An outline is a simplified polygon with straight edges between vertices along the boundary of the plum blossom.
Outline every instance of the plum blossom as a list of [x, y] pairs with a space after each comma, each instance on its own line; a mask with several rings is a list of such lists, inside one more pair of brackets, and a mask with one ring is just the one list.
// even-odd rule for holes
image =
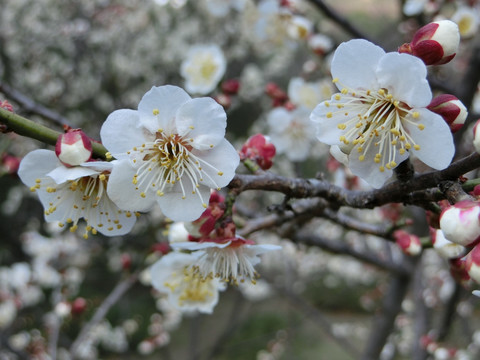
[[165, 216], [177, 221], [191, 221], [197, 219], [207, 207], [211, 188], [218, 189], [227, 185], [233, 177], [239, 162], [239, 154], [225, 138], [226, 114], [222, 107], [210, 98], [191, 98], [182, 88], [167, 85], [159, 87], [154, 87], [144, 95], [138, 106], [138, 110], [121, 109], [110, 114], [101, 129], [102, 142], [117, 160], [114, 165], [109, 181], [108, 194], [119, 207], [126, 210], [147, 211], [157, 202]]
[[303, 106], [311, 110], [313, 110], [318, 103], [331, 97], [334, 92], [334, 88], [331, 83], [331, 82], [326, 79], [315, 82], [306, 82], [303, 78], [295, 77], [290, 80], [288, 87], [288, 97], [293, 104], [299, 106]]
[[335, 52], [331, 68], [334, 81], [340, 92], [333, 95], [331, 100], [322, 102], [313, 111], [310, 118], [317, 128], [317, 139], [329, 145], [339, 145], [341, 149], [348, 157], [348, 166], [354, 174], [362, 178], [375, 188], [381, 187], [392, 175], [394, 168], [412, 154], [427, 165], [436, 169], [443, 169], [449, 165], [455, 150], [451, 133], [447, 124], [441, 117], [426, 108], [433, 97], [426, 78], [426, 66], [420, 59], [407, 54], [387, 53], [379, 47], [365, 40], [357, 40], [342, 43]]
[[307, 107], [300, 106], [291, 111], [283, 107], [276, 108], [270, 111], [267, 116], [267, 121], [270, 129], [269, 134], [271, 141], [275, 146], [278, 154], [285, 154], [288, 159], [292, 161], [303, 161], [308, 157], [310, 152], [312, 143], [315, 138], [315, 130], [312, 123], [309, 120], [310, 111]]
[[210, 44], [208, 45], [196, 45], [191, 47], [187, 53], [185, 60], [181, 63], [180, 73], [185, 80], [185, 87], [188, 92], [195, 94], [199, 94], [203, 95], [212, 92], [218, 84], [225, 73], [226, 69], [226, 60], [222, 51], [218, 45], [214, 44]]
[[87, 225], [84, 237], [87, 237], [90, 231], [94, 234], [98, 232], [110, 236], [122, 235], [128, 233], [136, 222], [136, 216], [129, 211], [124, 211], [118, 208], [108, 196], [106, 190], [113, 164], [106, 162], [90, 162], [84, 163], [79, 166], [69, 167], [64, 166], [57, 157], [54, 151], [40, 149], [31, 152], [24, 157], [20, 164], [18, 174], [23, 183], [30, 187], [31, 191], [37, 193], [41, 202], [45, 209], [44, 213], [46, 221], [51, 222], [58, 221], [61, 228], [70, 223], [70, 230], [75, 231], [81, 218], [85, 219]]
[[195, 275], [192, 267], [198, 260], [200, 253], [190, 253], [192, 254], [172, 252], [164, 256], [151, 267], [150, 272], [152, 285], [157, 290], [167, 295], [168, 300], [173, 307], [187, 313], [198, 312], [211, 314], [219, 299], [219, 291], [225, 290], [225, 284], [218, 279], [214, 278], [203, 279]]

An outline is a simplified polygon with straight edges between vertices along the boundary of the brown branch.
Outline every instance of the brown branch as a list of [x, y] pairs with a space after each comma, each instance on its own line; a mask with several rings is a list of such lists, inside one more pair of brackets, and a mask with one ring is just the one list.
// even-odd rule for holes
[[357, 191], [349, 190], [333, 185], [326, 181], [317, 179], [298, 179], [288, 178], [270, 173], [265, 173], [258, 175], [237, 174], [228, 186], [238, 193], [249, 190], [278, 191], [291, 198], [322, 197], [336, 207], [345, 206], [356, 208], [372, 208], [390, 203], [422, 204], [427, 200], [415, 192], [428, 190], [436, 187], [445, 180], [456, 180], [463, 174], [480, 167], [480, 154], [474, 153], [453, 163], [446, 169], [418, 175], [405, 182], [395, 181], [386, 185], [380, 189], [376, 189], [368, 191]]

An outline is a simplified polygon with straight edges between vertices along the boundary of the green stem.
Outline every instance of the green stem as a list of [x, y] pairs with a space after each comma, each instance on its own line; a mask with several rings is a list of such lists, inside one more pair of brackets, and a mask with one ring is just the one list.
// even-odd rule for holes
[[[6, 125], [8, 130], [12, 131], [20, 135], [38, 140], [49, 145], [55, 146], [58, 136], [63, 133], [51, 129], [47, 127], [34, 122], [21, 116], [1, 108], [0, 109], [0, 123]], [[92, 141], [93, 154], [91, 155], [95, 158], [106, 159], [107, 149], [102, 144]]]

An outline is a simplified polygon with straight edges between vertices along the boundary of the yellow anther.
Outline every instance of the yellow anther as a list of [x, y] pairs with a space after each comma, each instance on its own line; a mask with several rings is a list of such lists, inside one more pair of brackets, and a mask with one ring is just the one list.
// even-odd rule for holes
[[422, 124], [418, 124], [418, 129], [420, 130], [424, 130], [425, 128], [426, 127]]
[[340, 80], [337, 78], [335, 78], [331, 81], [334, 83], [338, 82]]
[[389, 94], [385, 97], [389, 100], [391, 100], [393, 97], [393, 95], [391, 94]]
[[326, 115], [327, 118], [332, 118], [333, 117], [333, 113], [331, 112], [327, 112]]
[[33, 185], [31, 188], [30, 186], [30, 191], [33, 192], [37, 191], [36, 190], [36, 189]]
[[374, 160], [375, 163], [380, 163], [381, 159], [380, 161], [380, 158], [375, 157]]
[[336, 99], [334, 100], [338, 100], [337, 101], [341, 99], [341, 95], [337, 93], [337, 95], [336, 93], [334, 98]]
[[396, 129], [390, 129], [390, 132], [395, 135], [398, 136], [400, 135], [400, 132]]
[[364, 155], [360, 155], [359, 157], [359, 161], [364, 161], [365, 160], [365, 156]]
[[204, 203], [201, 205], [205, 208], [207, 208], [207, 204], [205, 203]]
[[339, 124], [338, 123], [337, 128], [341, 130], [345, 130], [346, 129], [346, 125], [344, 124]]
[[105, 181], [106, 179], [106, 178], [105, 174], [101, 174], [100, 173], [99, 178], [101, 181]]
[[399, 106], [399, 101], [397, 100], [396, 99], [393, 103], [394, 106], [397, 107]]
[[420, 113], [416, 111], [415, 110], [412, 114], [412, 116], [414, 119], [418, 119], [420, 117]]
[[405, 153], [405, 149], [403, 148], [402, 147], [399, 151], [400, 155], [406, 154]]
[[358, 154], [359, 153], [363, 152], [363, 149], [360, 145], [357, 149]]
[[220, 176], [223, 176], [224, 173], [220, 171], [221, 172], [216, 173]]
[[419, 149], [420, 151], [420, 145], [415, 144], [414, 147], [414, 149], [418, 151]]
[[37, 179], [34, 181], [38, 184], [41, 183], [41, 179]]
[[110, 152], [106, 152], [105, 155], [105, 156], [107, 160], [111, 160], [113, 157], [111, 153]]
[[392, 141], [391, 140], [391, 145], [395, 145], [393, 146], [397, 145], [397, 140], [396, 139]]
[[331, 106], [330, 105], [330, 103], [326, 101], [325, 100], [324, 105], [327, 107]]
[[380, 166], [379, 169], [380, 172], [384, 172], [385, 170], [386, 169], [382, 166]]
[[97, 233], [97, 231], [94, 227], [91, 232], [92, 232], [93, 235], [96, 235]]
[[348, 94], [348, 89], [344, 88], [341, 90], [341, 93], [345, 95]]
[[406, 143], [405, 146], [405, 147], [407, 150], [411, 149], [411, 144], [410, 143]]
[[359, 122], [354, 126], [357, 128], [359, 128], [363, 126], [363, 123]]
[[141, 195], [140, 196], [143, 198], [147, 197], [145, 196], [147, 195], [143, 192], [139, 194]]
[[193, 130], [194, 128], [195, 127], [191, 125], [190, 124], [189, 129]]
[[161, 191], [159, 190], [156, 192], [158, 196], [162, 196], [165, 194]]
[[153, 109], [153, 115], [155, 115], [155, 116], [159, 114], [159, 109]]
[[379, 89], [378, 92], [378, 94], [383, 96], [384, 94], [385, 96], [385, 90], [383, 89]]
[[70, 232], [72, 232], [72, 233], [76, 231], [78, 228], [78, 227], [76, 224], [70, 227]]
[[391, 167], [393, 168], [397, 166], [397, 163], [395, 161], [391, 161], [390, 164]]

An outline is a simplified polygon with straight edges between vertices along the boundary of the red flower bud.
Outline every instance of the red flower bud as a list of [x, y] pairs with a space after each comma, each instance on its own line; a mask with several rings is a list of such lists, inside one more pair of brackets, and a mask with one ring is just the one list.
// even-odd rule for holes
[[92, 153], [92, 144], [90, 139], [84, 132], [79, 129], [75, 129], [59, 136], [56, 143], [55, 152], [60, 161], [67, 167], [76, 166], [88, 161], [91, 157]]
[[457, 52], [460, 40], [460, 36], [457, 24], [449, 20], [442, 20], [427, 24], [418, 30], [415, 34], [411, 43], [404, 44], [397, 50], [401, 53], [408, 53], [417, 57], [424, 61], [425, 65], [438, 65], [447, 63], [453, 59]]
[[426, 107], [431, 111], [441, 116], [446, 121], [450, 128], [453, 134], [454, 133], [459, 130], [463, 125], [467, 117], [468, 113], [466, 108], [460, 100], [454, 96], [449, 94], [443, 94], [434, 98], [431, 103]]
[[409, 233], [403, 230], [396, 230], [393, 235], [397, 245], [401, 248], [402, 251], [408, 255], [414, 256], [419, 254], [422, 250], [422, 246], [418, 237], [418, 236]]
[[235, 79], [231, 79], [224, 81], [221, 85], [221, 89], [225, 94], [230, 95], [236, 95], [238, 92], [240, 88], [240, 84], [239, 80]]
[[87, 305], [87, 301], [83, 298], [82, 297], [78, 297], [72, 302], [71, 307], [71, 311], [72, 315], [78, 315], [82, 313], [86, 310]]
[[273, 164], [272, 160], [275, 155], [276, 151], [275, 146], [271, 143], [268, 140], [264, 135], [260, 134], [256, 134], [248, 139], [246, 143], [243, 146], [240, 152], [240, 156], [242, 160], [246, 159], [250, 159], [256, 162], [261, 169], [266, 170], [270, 168]]

